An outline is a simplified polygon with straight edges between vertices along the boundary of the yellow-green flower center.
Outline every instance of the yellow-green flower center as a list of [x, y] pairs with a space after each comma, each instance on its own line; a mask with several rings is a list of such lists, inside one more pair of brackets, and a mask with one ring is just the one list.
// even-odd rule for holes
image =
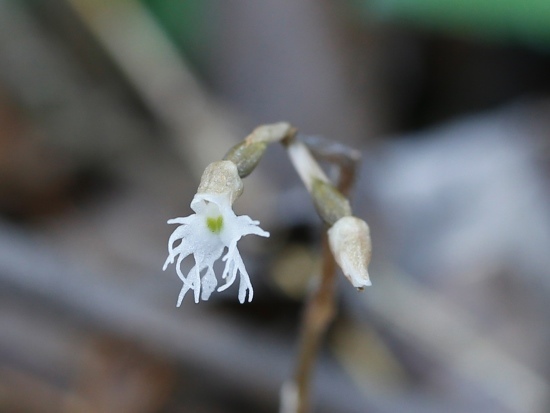
[[215, 217], [207, 217], [207, 226], [210, 230], [212, 232], [216, 234], [220, 233], [223, 226], [223, 216], [219, 215], [221, 216]]

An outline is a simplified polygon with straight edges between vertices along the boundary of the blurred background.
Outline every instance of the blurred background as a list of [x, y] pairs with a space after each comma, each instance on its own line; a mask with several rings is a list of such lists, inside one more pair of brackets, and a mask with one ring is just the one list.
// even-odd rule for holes
[[165, 220], [191, 213], [189, 205], [203, 169], [259, 124], [288, 120], [304, 134], [322, 136], [361, 150], [362, 161], [352, 198], [355, 213], [371, 225], [374, 253], [370, 271], [373, 287], [359, 294], [340, 276], [338, 316], [330, 330], [315, 373], [313, 403], [315, 412], [435, 412], [550, 412], [550, 253], [549, 142], [550, 132], [550, 3], [545, 0], [353, 0], [345, 1], [81, 0], [0, 0], [0, 412], [168, 412], [277, 412], [280, 385], [291, 375], [303, 299], [318, 276], [321, 226], [311, 202], [281, 147], [271, 147], [254, 174], [245, 180], [245, 192], [235, 211], [259, 219], [272, 238], [241, 241], [240, 247], [255, 289], [254, 302], [239, 306], [235, 287], [196, 306], [188, 296], [180, 309], [175, 306], [181, 283], [172, 269], [161, 272], [171, 228]]

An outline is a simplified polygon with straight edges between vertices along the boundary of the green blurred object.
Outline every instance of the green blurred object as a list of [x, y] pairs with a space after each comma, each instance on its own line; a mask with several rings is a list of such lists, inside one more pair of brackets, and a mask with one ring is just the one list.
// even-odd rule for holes
[[518, 41], [525, 42], [540, 46], [550, 46], [550, 0], [349, 0], [357, 7], [364, 11], [364, 16], [371, 19], [404, 21], [432, 29], [442, 30], [456, 34], [472, 35], [498, 41]]
[[186, 57], [196, 69], [204, 66], [204, 58], [207, 51], [209, 42], [212, 25], [211, 18], [211, 13], [209, 13], [211, 2], [207, 0], [141, 0], [142, 3], [147, 6], [163, 28], [174, 42], [184, 53]]

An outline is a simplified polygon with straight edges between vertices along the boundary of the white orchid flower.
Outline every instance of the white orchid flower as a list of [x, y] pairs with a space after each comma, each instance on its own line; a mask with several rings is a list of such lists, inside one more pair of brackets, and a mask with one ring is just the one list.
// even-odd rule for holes
[[[180, 224], [171, 235], [168, 244], [168, 257], [163, 267], [165, 271], [167, 266], [175, 262], [177, 273], [183, 283], [178, 299], [177, 306], [179, 307], [185, 295], [189, 290], [193, 290], [195, 302], [198, 303], [200, 298], [207, 300], [216, 288], [218, 283], [213, 266], [227, 247], [227, 252], [222, 260], [226, 262], [222, 277], [226, 281], [217, 291], [222, 291], [230, 287], [236, 279], [237, 273], [240, 273], [239, 302], [244, 303], [248, 290], [248, 302], [253, 299], [253, 289], [247, 272], [237, 247], [237, 242], [245, 235], [252, 234], [268, 237], [269, 233], [261, 229], [258, 222], [247, 216], [237, 216], [232, 209], [232, 204], [242, 191], [242, 184], [235, 165], [229, 161], [220, 161], [209, 165], [202, 177], [198, 192], [191, 202], [191, 207], [195, 213], [187, 217], [170, 219], [168, 224]], [[183, 260], [192, 254], [195, 264], [186, 276], [181, 268]]]

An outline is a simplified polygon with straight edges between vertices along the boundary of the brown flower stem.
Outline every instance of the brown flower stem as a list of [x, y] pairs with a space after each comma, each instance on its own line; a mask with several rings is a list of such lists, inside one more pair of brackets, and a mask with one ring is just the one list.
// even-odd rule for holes
[[323, 237], [323, 253], [322, 276], [319, 287], [313, 293], [308, 300], [303, 316], [296, 369], [293, 377], [297, 388], [297, 400], [296, 413], [305, 413], [309, 411], [310, 390], [311, 378], [320, 345], [327, 329], [335, 314], [335, 283], [336, 265], [329, 247], [326, 233]]

